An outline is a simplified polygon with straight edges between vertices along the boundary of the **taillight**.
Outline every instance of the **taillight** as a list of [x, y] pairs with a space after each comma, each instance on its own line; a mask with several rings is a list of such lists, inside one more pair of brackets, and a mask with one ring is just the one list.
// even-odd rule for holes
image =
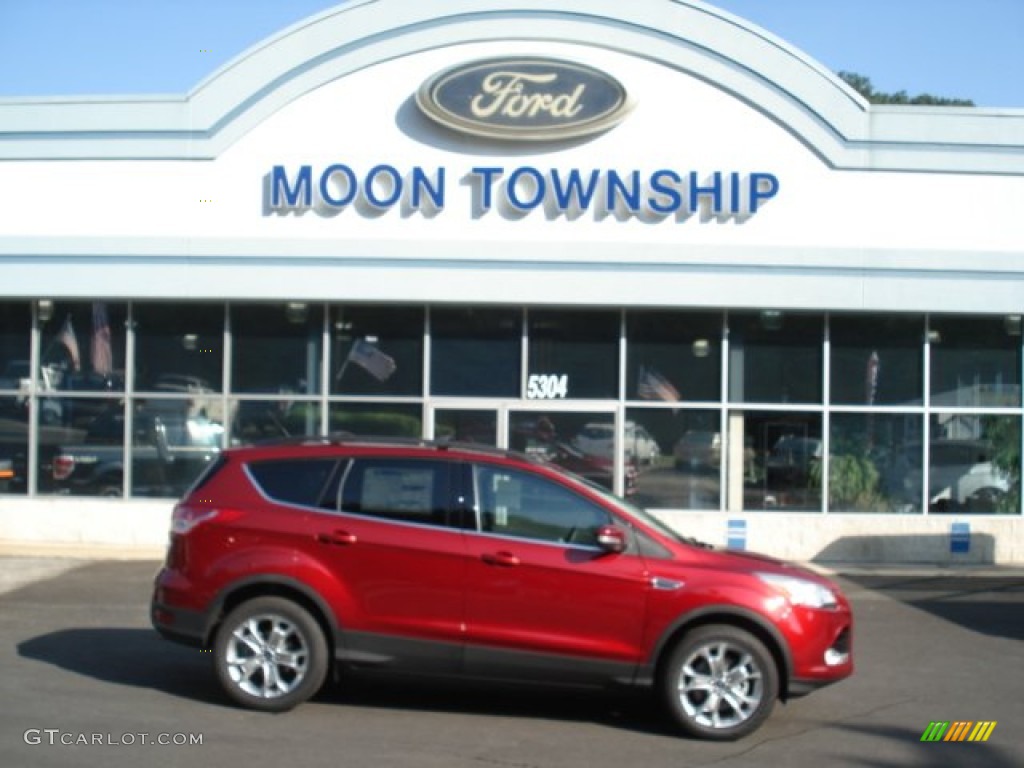
[[64, 480], [70, 477], [74, 470], [76, 461], [73, 456], [65, 454], [60, 454], [53, 459], [52, 468], [52, 475], [55, 480]]
[[196, 507], [185, 504], [177, 504], [173, 511], [171, 523], [171, 533], [185, 535], [202, 523], [212, 520], [219, 514], [220, 510], [210, 507]]

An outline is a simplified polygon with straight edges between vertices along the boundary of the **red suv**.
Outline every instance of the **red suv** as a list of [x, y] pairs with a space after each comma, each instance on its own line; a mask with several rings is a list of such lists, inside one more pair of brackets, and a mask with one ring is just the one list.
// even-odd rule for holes
[[270, 711], [288, 710], [316, 693], [330, 671], [336, 678], [358, 670], [576, 686], [643, 685], [656, 687], [683, 732], [711, 739], [735, 739], [756, 730], [776, 702], [851, 675], [852, 616], [848, 602], [833, 583], [810, 571], [764, 557], [717, 550], [680, 536], [648, 514], [595, 484], [535, 458], [476, 446], [326, 438], [226, 450], [174, 509], [167, 561], [157, 577], [151, 612], [153, 624], [164, 637], [211, 649], [217, 676], [230, 697], [245, 706]]

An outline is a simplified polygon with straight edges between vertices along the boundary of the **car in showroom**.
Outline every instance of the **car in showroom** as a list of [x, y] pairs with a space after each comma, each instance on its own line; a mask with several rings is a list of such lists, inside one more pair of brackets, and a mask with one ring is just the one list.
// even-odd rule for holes
[[[614, 457], [615, 434], [614, 425], [609, 422], [586, 423], [572, 441], [573, 445], [586, 455], [610, 459]], [[627, 461], [643, 464], [655, 464], [660, 459], [661, 451], [659, 444], [643, 426], [628, 420], [624, 426], [623, 444]]]
[[167, 558], [155, 581], [151, 604], [151, 623], [166, 638], [210, 650], [215, 674], [228, 698], [245, 707], [274, 712], [290, 709], [314, 695], [329, 676], [343, 683], [350, 675], [395, 674], [485, 680], [491, 684], [587, 687], [642, 686], [655, 690], [683, 734], [717, 740], [737, 739], [758, 729], [776, 704], [852, 674], [852, 609], [837, 585], [815, 572], [763, 556], [719, 550], [683, 536], [608, 490], [536, 457], [473, 445], [328, 436], [233, 448], [222, 452], [173, 510]]

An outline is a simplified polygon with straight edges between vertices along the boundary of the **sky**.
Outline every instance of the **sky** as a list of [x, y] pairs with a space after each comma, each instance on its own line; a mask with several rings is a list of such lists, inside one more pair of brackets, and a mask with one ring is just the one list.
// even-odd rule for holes
[[[182, 94], [190, 91], [212, 72], [261, 40], [309, 16], [340, 4], [335, 0], [0, 0], [0, 98], [42, 96]], [[834, 71], [847, 70], [869, 77], [875, 90], [971, 99], [979, 106], [1024, 108], [1024, 0], [715, 0], [714, 5], [759, 25]]]

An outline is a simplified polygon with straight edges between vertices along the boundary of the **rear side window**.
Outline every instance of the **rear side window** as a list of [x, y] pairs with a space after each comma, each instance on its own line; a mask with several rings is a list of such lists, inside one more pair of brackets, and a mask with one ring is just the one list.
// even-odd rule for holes
[[451, 491], [451, 468], [448, 463], [428, 460], [371, 458], [354, 460], [346, 475], [341, 497], [341, 511], [398, 521], [440, 526], [448, 525]]
[[318, 506], [322, 493], [337, 463], [335, 459], [324, 459], [296, 459], [261, 461], [252, 463], [248, 467], [249, 473], [260, 490], [267, 496], [276, 501], [305, 506]]

